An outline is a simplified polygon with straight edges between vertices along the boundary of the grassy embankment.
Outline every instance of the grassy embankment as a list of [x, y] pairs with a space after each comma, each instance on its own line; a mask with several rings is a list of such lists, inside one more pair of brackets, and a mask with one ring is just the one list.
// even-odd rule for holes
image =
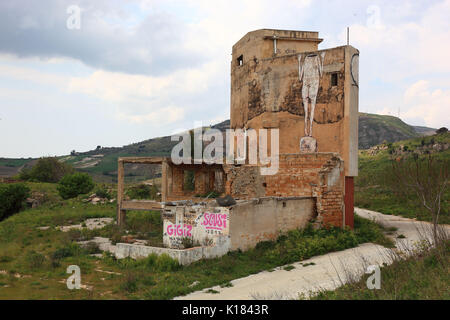
[[380, 289], [368, 289], [366, 284], [367, 278], [371, 275], [365, 275], [358, 281], [347, 284], [333, 291], [323, 291], [312, 299], [325, 300], [335, 299], [338, 300], [413, 300], [417, 299], [424, 300], [434, 300], [438, 299], [449, 300], [450, 296], [449, 286], [450, 280], [450, 273], [449, 242], [448, 240], [436, 248], [430, 248], [420, 254], [414, 255], [405, 260], [400, 259], [396, 259], [393, 264], [381, 268], [380, 272], [381, 276], [381, 285]]

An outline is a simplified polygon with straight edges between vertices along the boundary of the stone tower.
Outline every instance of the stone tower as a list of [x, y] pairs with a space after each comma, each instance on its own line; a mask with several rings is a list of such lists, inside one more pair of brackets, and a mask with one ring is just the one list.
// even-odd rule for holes
[[268, 129], [279, 128], [279, 154], [314, 153], [337, 153], [343, 159], [345, 180], [345, 213], [346, 224], [353, 225], [353, 179], [358, 173], [358, 73], [359, 51], [350, 45], [327, 49], [318, 50], [318, 46], [321, 41], [317, 32], [262, 29], [248, 33], [235, 44], [232, 49], [231, 74], [231, 101], [230, 112], [232, 129]]

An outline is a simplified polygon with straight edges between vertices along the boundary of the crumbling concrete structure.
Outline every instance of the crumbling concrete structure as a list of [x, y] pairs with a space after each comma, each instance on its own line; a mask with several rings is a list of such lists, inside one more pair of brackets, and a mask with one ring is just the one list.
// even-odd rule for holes
[[[281, 232], [303, 227], [312, 220], [319, 226], [353, 227], [353, 178], [358, 172], [357, 152], [358, 140], [358, 50], [348, 45], [319, 51], [318, 44], [322, 41], [315, 32], [262, 29], [248, 33], [233, 46], [231, 68], [231, 129], [255, 130], [259, 142], [260, 129], [277, 129], [279, 133], [278, 151], [271, 144], [266, 152], [277, 155], [278, 167], [272, 174], [262, 174], [261, 169], [269, 166], [261, 161], [253, 163], [247, 158], [241, 162], [206, 164], [174, 164], [170, 158], [119, 158], [118, 221], [122, 223], [127, 209], [161, 210], [164, 223], [164, 242], [167, 247], [180, 249], [188, 246], [212, 246], [218, 248], [212, 256], [220, 255], [230, 250], [251, 248], [262, 240], [275, 240]], [[123, 201], [123, 166], [125, 162], [142, 163], [160, 163], [162, 167], [162, 203], [145, 201]], [[225, 206], [220, 206], [215, 200], [204, 197], [209, 191], [231, 196], [236, 202]], [[184, 174], [192, 170], [195, 177], [193, 190], [186, 190]]]

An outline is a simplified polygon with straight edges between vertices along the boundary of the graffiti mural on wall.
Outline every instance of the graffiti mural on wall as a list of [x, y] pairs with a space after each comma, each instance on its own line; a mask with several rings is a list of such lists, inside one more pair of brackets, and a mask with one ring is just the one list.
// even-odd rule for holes
[[221, 235], [228, 234], [228, 213], [218, 213], [204, 212], [198, 216], [196, 220], [198, 224], [199, 228], [197, 233], [200, 238], [203, 235]]
[[192, 225], [182, 224], [174, 224], [168, 223], [166, 229], [166, 231], [167, 235], [172, 236], [176, 236], [191, 237], [192, 235], [191, 231], [192, 231], [193, 226]]
[[299, 80], [302, 81], [302, 96], [304, 112], [304, 128], [305, 136], [300, 141], [300, 152], [317, 152], [317, 143], [316, 139], [312, 137], [312, 130], [317, 96], [319, 89], [320, 79], [323, 74], [323, 63], [325, 55], [325, 51], [319, 54], [313, 53], [309, 54], [302, 60], [302, 55], [298, 55], [299, 71]]
[[202, 225], [207, 229], [212, 229], [222, 231], [225, 227], [226, 229], [227, 221], [227, 214], [222, 214], [216, 213], [218, 214], [204, 212], [203, 220]]
[[193, 244], [202, 244], [207, 239], [214, 240], [215, 237], [222, 236], [228, 236], [229, 224], [229, 216], [228, 212], [222, 209], [217, 212], [207, 211], [202, 211], [205, 209], [199, 211], [191, 217], [179, 215], [174, 223], [168, 219], [164, 220], [163, 242], [167, 247], [176, 248], [183, 247], [183, 238], [191, 238]]
[[[305, 57], [303, 62], [301, 61], [302, 55], [298, 55], [299, 67], [299, 80], [303, 81], [302, 88], [302, 95], [305, 118], [305, 136], [312, 137], [312, 129], [317, 95], [319, 87], [320, 79], [323, 73], [323, 62], [325, 55], [325, 51], [320, 54], [309, 54]], [[309, 103], [310, 102], [311, 107], [309, 110]]]

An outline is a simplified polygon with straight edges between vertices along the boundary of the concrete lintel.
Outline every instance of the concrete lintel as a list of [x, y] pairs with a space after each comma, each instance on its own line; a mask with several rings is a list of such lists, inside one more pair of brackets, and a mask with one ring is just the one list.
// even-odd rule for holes
[[298, 41], [313, 42], [321, 43], [324, 40], [321, 38], [302, 38], [288, 37], [270, 36], [264, 36], [263, 39], [278, 40]]
[[120, 157], [119, 156], [118, 161], [124, 163], [133, 163], [152, 164], [161, 164], [165, 161], [170, 161], [170, 157]]

